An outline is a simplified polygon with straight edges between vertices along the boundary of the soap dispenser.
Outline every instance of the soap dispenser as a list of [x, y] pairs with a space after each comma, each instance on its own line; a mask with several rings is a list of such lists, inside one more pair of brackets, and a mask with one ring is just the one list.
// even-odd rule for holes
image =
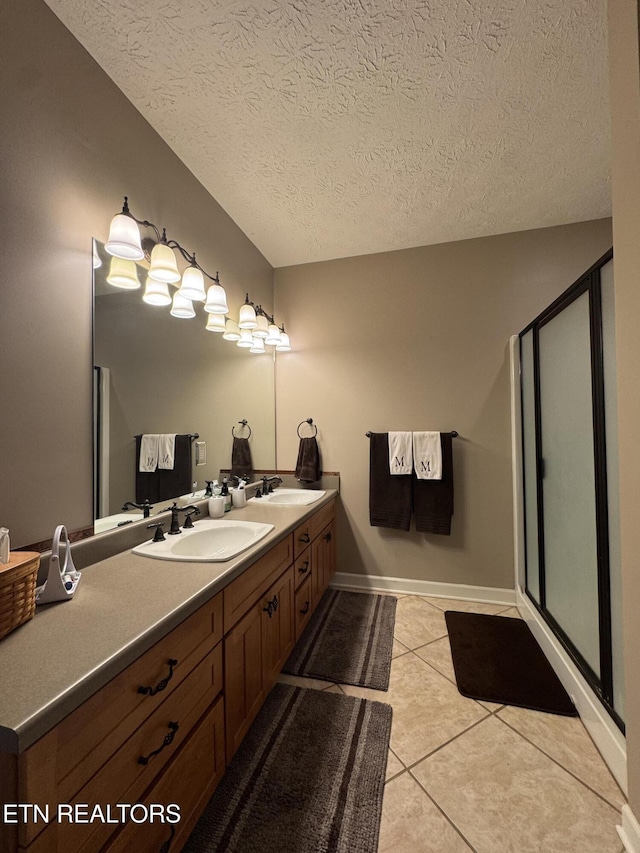
[[223, 478], [221, 490], [220, 494], [225, 500], [224, 508], [226, 513], [231, 509], [232, 501], [231, 495], [229, 491], [228, 481], [227, 477]]

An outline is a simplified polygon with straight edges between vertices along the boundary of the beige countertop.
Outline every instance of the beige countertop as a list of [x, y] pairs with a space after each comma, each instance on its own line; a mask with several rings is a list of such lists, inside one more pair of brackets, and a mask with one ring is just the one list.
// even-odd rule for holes
[[308, 506], [283, 506], [249, 501], [245, 508], [232, 510], [226, 518], [272, 523], [275, 529], [258, 543], [235, 558], [223, 563], [165, 561], [132, 554], [130, 548], [84, 568], [74, 599], [37, 608], [34, 618], [17, 629], [0, 641], [0, 670], [2, 681], [0, 693], [0, 751], [15, 753], [23, 751], [269, 550], [302, 522], [336, 497], [336, 489], [328, 489], [323, 498]]

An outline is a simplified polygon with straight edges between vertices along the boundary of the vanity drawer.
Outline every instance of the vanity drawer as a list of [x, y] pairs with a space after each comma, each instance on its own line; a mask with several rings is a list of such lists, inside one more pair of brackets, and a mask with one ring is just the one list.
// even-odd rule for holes
[[[86, 782], [110, 757], [116, 750], [178, 687], [222, 637], [222, 597], [220, 593], [167, 635], [27, 750], [19, 759], [22, 802], [69, 802]], [[148, 688], [146, 693], [140, 692], [140, 688]]]
[[322, 508], [300, 525], [296, 529], [294, 533], [294, 555], [296, 559], [301, 555], [303, 550], [316, 538], [326, 525], [330, 523], [335, 517], [335, 501], [333, 501]]
[[292, 537], [288, 536], [273, 547], [269, 552], [248, 568], [225, 588], [222, 593], [224, 600], [224, 634], [228, 633], [239, 620], [255, 603], [258, 599], [275, 581], [291, 563], [293, 559]]
[[[66, 800], [58, 797], [58, 802], [74, 804], [87, 804], [89, 813], [96, 804], [104, 809], [108, 803], [114, 808], [118, 803], [135, 804], [168, 763], [178, 752], [222, 688], [222, 646], [220, 642], [196, 667], [189, 677], [182, 682], [73, 798]], [[30, 853], [68, 853], [101, 851], [114, 829], [113, 825], [99, 821], [86, 823], [71, 823], [64, 821], [48, 826], [29, 848]], [[50, 804], [52, 813], [56, 810], [55, 801]]]
[[180, 810], [180, 822], [175, 824], [158, 822], [139, 824], [129, 822], [106, 848], [107, 853], [129, 853], [133, 850], [142, 851], [158, 851], [167, 843], [170, 850], [179, 850], [186, 840], [204, 807], [215, 790], [225, 771], [224, 716], [224, 702], [220, 697], [150, 791], [138, 801], [147, 805], [153, 804], [176, 804]]
[[306, 547], [294, 562], [294, 571], [296, 588], [300, 586], [305, 580], [311, 576], [311, 547]]
[[298, 640], [303, 630], [311, 617], [313, 611], [312, 604], [312, 579], [311, 575], [307, 575], [301, 586], [295, 591], [295, 639]]

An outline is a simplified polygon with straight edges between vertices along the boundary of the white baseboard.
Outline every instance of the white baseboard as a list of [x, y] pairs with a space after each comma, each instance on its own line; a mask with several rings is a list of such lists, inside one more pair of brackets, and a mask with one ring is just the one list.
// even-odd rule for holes
[[[607, 712], [591, 688], [551, 630], [542, 619], [528, 598], [518, 589], [517, 594], [517, 604], [520, 614], [525, 620], [562, 683], [572, 699], [584, 724], [606, 763], [625, 794], [627, 790], [627, 771], [626, 742], [624, 736]], [[630, 849], [640, 853], [640, 847]]]
[[435, 597], [450, 598], [481, 603], [503, 604], [508, 607], [516, 604], [516, 595], [514, 590], [510, 589], [487, 587], [390, 577], [383, 577], [337, 572], [332, 579], [331, 586], [335, 588], [372, 592], [386, 592], [400, 594], [411, 594]]
[[640, 853], [640, 825], [628, 805], [622, 806], [622, 825], [617, 827], [618, 833], [624, 845], [626, 853]]

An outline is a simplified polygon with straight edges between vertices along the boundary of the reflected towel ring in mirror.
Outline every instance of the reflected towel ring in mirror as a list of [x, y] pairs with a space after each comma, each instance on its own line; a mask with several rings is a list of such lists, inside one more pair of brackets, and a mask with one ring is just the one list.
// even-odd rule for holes
[[304, 437], [300, 433], [300, 427], [305, 423], [309, 424], [314, 430], [313, 436], [310, 437], [316, 437], [318, 432], [317, 426], [313, 422], [313, 418], [308, 418], [302, 421], [301, 421], [297, 428], [297, 433], [299, 438]]
[[[238, 422], [241, 426], [247, 428], [249, 431], [249, 435], [248, 433], [247, 439], [251, 437], [252, 432], [251, 428], [246, 419], [244, 419]], [[236, 426], [232, 427], [232, 435], [235, 439], [235, 427]]]

